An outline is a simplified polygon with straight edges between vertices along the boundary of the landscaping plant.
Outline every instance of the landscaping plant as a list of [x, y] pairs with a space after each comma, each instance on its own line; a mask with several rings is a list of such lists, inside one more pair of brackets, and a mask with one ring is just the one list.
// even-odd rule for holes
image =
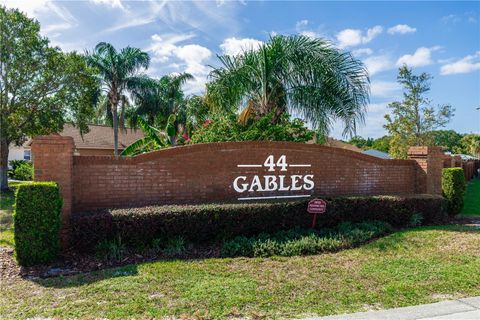
[[16, 193], [15, 210], [13, 216], [15, 252], [18, 263], [23, 266], [28, 266], [50, 262], [57, 257], [59, 250], [60, 216], [63, 202], [60, 193], [58, 185], [53, 182], [36, 182], [29, 184], [25, 184], [19, 185]]
[[[139, 247], [142, 243], [151, 244], [156, 238], [159, 244], [181, 236], [186, 242], [197, 243], [231, 239], [237, 236], [251, 237], [263, 233], [273, 233], [294, 228], [310, 228], [313, 219], [306, 211], [308, 201], [237, 204], [179, 205], [153, 206], [136, 208], [114, 209], [80, 213], [72, 215], [72, 245], [80, 250], [89, 251], [102, 241], [116, 239], [119, 235], [126, 245]], [[326, 198], [328, 204], [326, 213], [318, 216], [317, 227], [321, 229], [335, 226], [343, 222], [350, 221], [357, 223], [375, 220], [386, 222], [396, 228], [407, 227], [413, 223], [431, 224], [444, 222], [447, 216], [446, 209], [446, 200], [440, 196], [419, 195], [406, 197], [395, 196], [371, 197], [348, 197]]]
[[266, 257], [275, 255], [282, 256], [289, 256], [315, 254], [323, 252], [329, 252], [336, 251], [354, 246], [365, 242], [369, 240], [386, 234], [392, 231], [392, 227], [387, 223], [379, 221], [372, 221], [370, 222], [355, 223], [347, 222], [343, 223], [336, 227], [318, 230], [311, 230], [294, 229], [286, 231], [282, 231], [272, 234], [261, 234], [258, 236], [248, 238], [243, 236], [234, 238], [233, 240], [225, 241], [222, 246], [222, 255], [228, 257], [242, 256], [253, 257]]
[[442, 192], [444, 196], [448, 201], [448, 209], [449, 215], [453, 216], [458, 214], [462, 210], [464, 203], [464, 197], [466, 189], [466, 185], [463, 168], [447, 168], [443, 169], [442, 176]]

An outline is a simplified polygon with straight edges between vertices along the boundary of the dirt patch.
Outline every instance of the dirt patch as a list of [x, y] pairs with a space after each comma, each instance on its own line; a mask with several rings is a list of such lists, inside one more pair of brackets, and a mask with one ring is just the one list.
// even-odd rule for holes
[[184, 253], [176, 255], [167, 255], [150, 250], [140, 254], [132, 252], [124, 255], [122, 259], [116, 260], [99, 257], [93, 254], [83, 254], [75, 252], [67, 252], [61, 255], [59, 259], [47, 265], [41, 265], [30, 267], [22, 267], [18, 265], [14, 257], [14, 251], [12, 248], [0, 247], [0, 275], [2, 279], [26, 279], [45, 278], [70, 275], [90, 272], [103, 269], [145, 262], [178, 259], [188, 260], [220, 257], [220, 250], [219, 246], [210, 245], [212, 246], [189, 246]]

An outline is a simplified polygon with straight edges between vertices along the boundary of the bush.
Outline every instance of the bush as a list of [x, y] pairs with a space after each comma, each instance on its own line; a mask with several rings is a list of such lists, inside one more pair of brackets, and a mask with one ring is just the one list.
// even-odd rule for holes
[[452, 216], [457, 215], [462, 210], [464, 203], [464, 198], [466, 187], [464, 172], [462, 168], [447, 168], [443, 169], [442, 176], [442, 191], [444, 196], [448, 201], [448, 213]]
[[391, 225], [384, 222], [375, 221], [371, 222], [354, 223], [348, 222], [340, 224], [337, 228], [329, 229], [321, 231], [311, 230], [301, 230], [297, 229], [286, 231], [281, 231], [271, 235], [264, 234], [254, 237], [249, 238], [243, 237], [238, 237], [226, 242], [222, 245], [222, 255], [228, 257], [240, 256], [257, 257], [266, 257], [275, 255], [286, 256], [305, 255], [336, 251], [360, 244], [372, 239], [383, 235], [392, 231]]
[[33, 178], [33, 172], [34, 172], [32, 163], [30, 162], [24, 162], [26, 163], [19, 164], [13, 171], [12, 179], [24, 181], [31, 181]]
[[[161, 243], [180, 236], [187, 242], [208, 242], [242, 236], [248, 237], [262, 233], [273, 233], [280, 230], [310, 227], [312, 218], [306, 211], [308, 201], [296, 201], [294, 202], [282, 202], [239, 204], [216, 204], [188, 206], [153, 206], [137, 208], [115, 209], [73, 214], [72, 219], [72, 245], [81, 250], [92, 250], [100, 241], [115, 239], [119, 236], [126, 244], [137, 246], [143, 243], [151, 244], [154, 239]], [[393, 196], [383, 197], [350, 197], [326, 198], [328, 211], [317, 218], [317, 228], [333, 227], [345, 221], [359, 222], [375, 220], [386, 222], [395, 227], [405, 227], [411, 225], [413, 214], [421, 214], [423, 224], [434, 224], [446, 221], [446, 203], [444, 197], [423, 195], [406, 197]]]
[[[31, 162], [26, 160], [12, 160], [8, 162], [11, 167], [10, 171], [9, 169], [8, 171], [8, 175], [10, 179], [21, 180], [32, 180], [33, 174], [33, 167]], [[18, 169], [20, 170], [16, 172], [17, 168]], [[22, 169], [19, 168], [22, 167]]]
[[287, 115], [283, 115], [280, 123], [272, 124], [272, 115], [268, 115], [244, 125], [238, 122], [236, 113], [221, 118], [215, 119], [206, 126], [198, 128], [194, 133], [191, 138], [192, 143], [202, 143], [232, 141], [261, 141], [265, 140], [274, 141], [284, 141], [305, 142], [313, 139], [315, 133], [306, 127], [304, 122], [298, 118], [292, 119]]
[[49, 262], [56, 258], [59, 251], [60, 216], [63, 201], [60, 195], [59, 188], [57, 184], [53, 182], [35, 182], [35, 183], [19, 185], [16, 194], [15, 210], [13, 215], [14, 229], [14, 237], [16, 258], [20, 265], [27, 266]]

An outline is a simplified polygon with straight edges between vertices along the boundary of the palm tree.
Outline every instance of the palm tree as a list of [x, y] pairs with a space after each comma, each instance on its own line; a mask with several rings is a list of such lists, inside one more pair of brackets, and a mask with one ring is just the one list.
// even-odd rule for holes
[[139, 71], [143, 68], [148, 68], [150, 60], [149, 55], [137, 48], [127, 47], [117, 51], [110, 43], [102, 42], [97, 44], [93, 53], [87, 53], [87, 61], [89, 65], [96, 68], [98, 72], [98, 78], [102, 85], [102, 89], [107, 95], [111, 112], [112, 121], [114, 132], [114, 154], [118, 157], [118, 109], [120, 103], [121, 110], [125, 110], [126, 99], [125, 96], [126, 91], [134, 89], [144, 82], [146, 77], [139, 74]]
[[[162, 126], [166, 125], [167, 120], [170, 115], [177, 113], [184, 103], [184, 94], [181, 87], [189, 80], [193, 79], [192, 75], [188, 73], [182, 73], [175, 75], [168, 75], [164, 76], [159, 79], [151, 79], [142, 82], [142, 83], [137, 89], [132, 91], [135, 104], [137, 105], [136, 116], [145, 116], [149, 125], [157, 125]], [[138, 118], [134, 116], [133, 123]]]
[[166, 134], [148, 124], [143, 118], [139, 117], [137, 120], [140, 127], [144, 133], [144, 138], [138, 140], [133, 143], [124, 149], [121, 154], [123, 156], [133, 156], [159, 149], [168, 146]]
[[325, 40], [318, 38], [313, 39], [302, 35], [286, 36], [272, 36], [269, 41], [256, 50], [246, 51], [236, 56], [219, 56], [222, 66], [210, 72], [211, 83], [207, 84], [207, 98], [209, 103], [220, 110], [236, 110], [240, 107], [244, 109], [240, 115], [240, 121], [244, 121], [248, 118], [258, 118], [272, 113], [272, 122], [278, 123], [286, 112], [302, 117], [316, 127], [320, 135], [326, 136], [334, 120], [342, 120], [345, 126], [344, 135], [354, 133], [358, 122], [363, 122], [366, 109], [369, 99], [369, 75], [363, 64], [349, 53], [340, 51]]

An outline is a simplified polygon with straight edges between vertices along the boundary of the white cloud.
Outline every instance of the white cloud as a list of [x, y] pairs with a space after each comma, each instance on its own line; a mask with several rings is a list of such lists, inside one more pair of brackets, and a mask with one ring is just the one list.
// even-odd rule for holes
[[339, 32], [336, 36], [337, 41], [340, 48], [344, 48], [352, 46], [356, 46], [361, 44], [365, 44], [371, 42], [372, 40], [383, 32], [383, 27], [378, 25], [370, 28], [366, 31], [366, 35], [361, 29], [346, 29]]
[[59, 3], [55, 3], [50, 0], [25, 0], [21, 1], [9, 0], [0, 0], [0, 5], [4, 5], [8, 8], [15, 8], [25, 13], [28, 17], [37, 19], [40, 23], [41, 27], [40, 31], [43, 36], [47, 36], [50, 40], [52, 45], [59, 47], [66, 51], [70, 51], [72, 47], [78, 48], [70, 43], [61, 42], [58, 38], [61, 34], [60, 32], [70, 29], [78, 25], [78, 21], [70, 12], [70, 11]]
[[208, 48], [195, 44], [191, 44], [181, 45], [180, 43], [196, 36], [192, 34], [168, 35], [160, 35], [156, 34], [151, 37], [152, 41], [152, 45], [145, 50], [153, 53], [152, 63], [165, 63], [169, 62], [168, 66], [179, 72], [187, 72], [193, 75], [195, 79], [187, 83], [185, 87], [185, 91], [190, 93], [194, 92], [197, 93], [203, 91], [210, 69], [205, 65], [205, 61], [211, 57], [212, 53]]
[[405, 24], [399, 24], [395, 26], [390, 28], [389, 28], [387, 32], [390, 34], [403, 34], [412, 33], [416, 32], [416, 28], [411, 27]]
[[220, 46], [223, 53], [227, 55], [236, 55], [249, 50], [256, 49], [263, 44], [263, 42], [255, 39], [249, 38], [238, 39], [234, 37], [230, 38], [226, 38]]
[[477, 51], [475, 54], [467, 56], [461, 59], [451, 63], [446, 64], [442, 66], [440, 71], [441, 75], [445, 75], [465, 73], [474, 72], [472, 71], [480, 70], [480, 51]]
[[363, 62], [366, 66], [370, 76], [371, 76], [380, 72], [391, 69], [394, 67], [393, 63], [389, 56], [385, 55], [379, 55], [377, 56], [371, 56], [363, 60]]
[[301, 20], [296, 23], [296, 30], [298, 31], [302, 30], [307, 27], [307, 26], [309, 22], [309, 21], [305, 19], [306, 20]]
[[124, 10], [126, 10], [124, 6], [123, 5], [121, 0], [89, 0], [95, 4], [100, 5], [105, 5], [112, 8], [116, 8]]
[[358, 56], [369, 55], [373, 54], [373, 50], [369, 48], [361, 48], [359, 49], [353, 50], [352, 53], [353, 55]]
[[320, 35], [316, 32], [312, 30], [308, 29], [309, 21], [307, 20], [301, 20], [296, 23], [295, 28], [296, 32], [302, 35], [306, 36], [310, 38], [318, 38], [319, 36]]
[[371, 92], [371, 96], [376, 97], [391, 97], [397, 93], [398, 93], [401, 88], [401, 87], [397, 82], [385, 81], [372, 81], [370, 86]]
[[431, 56], [433, 52], [440, 49], [442, 47], [437, 46], [429, 48], [425, 47], [421, 47], [416, 50], [414, 54], [407, 54], [402, 56], [397, 60], [396, 65], [401, 66], [405, 64], [411, 67], [416, 67], [429, 65], [433, 63], [432, 57]]

